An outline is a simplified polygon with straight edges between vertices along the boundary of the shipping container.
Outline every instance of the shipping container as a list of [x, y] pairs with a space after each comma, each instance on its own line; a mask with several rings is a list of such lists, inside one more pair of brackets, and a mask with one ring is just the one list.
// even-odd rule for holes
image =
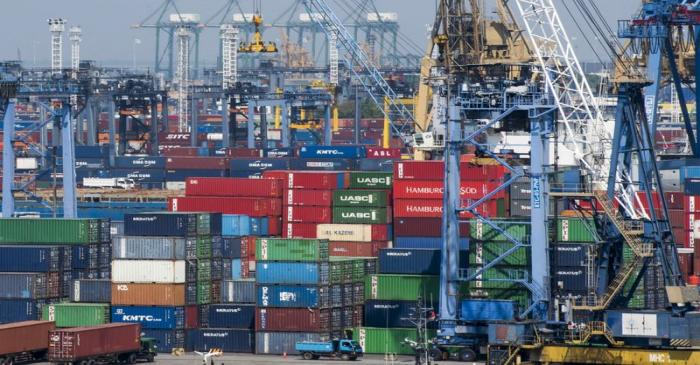
[[213, 240], [212, 247], [212, 257], [220, 257], [228, 259], [237, 258], [241, 257], [241, 237], [222, 237], [221, 240]]
[[[393, 191], [394, 199], [443, 199], [444, 182], [436, 180], [398, 180], [394, 182]], [[460, 184], [460, 197], [463, 199], [469, 199], [476, 200], [480, 199], [487, 194], [497, 189], [501, 184], [492, 182], [480, 181], [462, 181]], [[493, 195], [493, 198], [503, 198], [507, 195], [503, 189]]]
[[168, 169], [217, 169], [224, 170], [229, 169], [229, 158], [223, 157], [210, 157], [166, 157], [165, 166]]
[[316, 263], [284, 262], [256, 261], [256, 282], [259, 284], [310, 284], [319, 285], [328, 284], [330, 280], [329, 276], [330, 272], [329, 263], [325, 262]]
[[112, 263], [112, 278], [114, 282], [147, 283], [184, 283], [186, 275], [185, 265], [185, 261], [151, 260], [114, 260]]
[[[442, 218], [395, 218], [393, 222], [395, 236], [424, 237], [442, 237]], [[469, 224], [468, 222], [460, 222], [460, 237], [469, 237], [470, 233]]]
[[392, 300], [415, 300], [419, 296], [428, 300], [431, 298], [438, 298], [439, 284], [438, 277], [434, 276], [391, 275], [386, 274], [370, 275], [365, 280], [365, 299]]
[[379, 250], [388, 247], [388, 242], [384, 241], [385, 242], [329, 242], [329, 255], [337, 257], [377, 257], [379, 254]]
[[126, 305], [149, 306], [185, 306], [185, 286], [182, 284], [145, 284], [123, 283], [113, 283], [111, 295], [112, 301], [112, 305]]
[[597, 242], [596, 236], [597, 238], [596, 226], [592, 219], [572, 218], [560, 218], [558, 221], [557, 240], [564, 242]]
[[[401, 236], [394, 239], [392, 247], [402, 249], [442, 249], [444, 241], [441, 237], [415, 237]], [[470, 246], [470, 242], [469, 238], [463, 237], [459, 241], [460, 250], [468, 250]]]
[[42, 315], [42, 319], [48, 321], [54, 321], [57, 328], [95, 326], [104, 324], [110, 322], [110, 308], [109, 304], [84, 303], [62, 303], [58, 304], [51, 304], [43, 306]]
[[186, 335], [185, 331], [180, 329], [176, 330], [150, 329], [141, 329], [144, 337], [156, 339], [157, 345], [157, 351], [160, 353], [171, 353], [173, 349], [185, 348], [186, 344], [185, 339]]
[[262, 172], [269, 170], [285, 170], [289, 169], [289, 159], [285, 158], [235, 158], [231, 159], [230, 166], [231, 171], [239, 171]]
[[331, 223], [333, 211], [330, 207], [306, 206], [287, 206], [284, 210], [284, 223]]
[[441, 249], [394, 249], [381, 249], [379, 255], [379, 269], [381, 274], [401, 274], [424, 275], [440, 275]]
[[310, 146], [304, 145], [299, 150], [299, 157], [304, 158], [343, 158], [356, 159], [365, 157], [365, 146]]
[[[510, 242], [484, 241], [475, 241], [470, 244], [470, 252], [469, 264], [481, 264], [491, 262], [502, 256], [507, 252], [513, 249], [516, 246]], [[508, 255], [503, 258], [498, 264], [502, 265], [531, 267], [531, 251], [529, 246], [523, 246], [514, 250]]]
[[257, 285], [257, 305], [260, 307], [281, 307], [304, 308], [325, 308], [329, 306], [329, 288], [321, 286], [285, 285]]
[[316, 238], [332, 241], [357, 242], [387, 241], [391, 240], [391, 231], [387, 225], [373, 225], [351, 224], [318, 224]]
[[0, 298], [11, 299], [33, 299], [56, 298], [60, 297], [61, 288], [60, 281], [60, 276], [55, 272], [56, 278], [52, 281], [49, 273], [0, 273]]
[[[381, 300], [368, 300], [364, 305], [363, 311], [364, 315], [364, 325], [369, 327], [390, 328], [415, 328], [414, 320], [417, 320], [416, 316], [418, 313], [416, 307], [417, 303], [415, 300], [411, 301]], [[435, 328], [436, 322], [428, 323], [429, 328]]]
[[388, 172], [393, 174], [393, 165], [396, 160], [392, 159], [373, 159], [367, 158], [358, 160], [358, 171], [369, 171], [384, 172]]
[[284, 180], [284, 186], [288, 189], [330, 190], [341, 189], [346, 188], [345, 173], [337, 172], [305, 171], [267, 171], [263, 174], [265, 178], [275, 178]]
[[64, 269], [66, 250], [71, 249], [58, 246], [0, 246], [0, 272], [39, 272], [60, 271]]
[[298, 353], [295, 348], [295, 344], [298, 342], [316, 342], [329, 339], [328, 334], [296, 332], [261, 332], [263, 331], [255, 333], [255, 354], [275, 354], [279, 355], [284, 354], [293, 355]]
[[116, 259], [149, 259], [172, 260], [182, 260], [186, 258], [185, 253], [185, 246], [186, 242], [185, 238], [171, 237], [124, 236], [113, 238], [113, 257]]
[[290, 148], [266, 148], [261, 151], [262, 157], [271, 158], [291, 157], [294, 156], [294, 149]]
[[285, 223], [283, 228], [282, 237], [287, 238], [299, 238], [312, 239], [317, 238], [317, 231], [320, 224], [314, 223]]
[[89, 327], [83, 327], [55, 330], [50, 332], [49, 339], [49, 361], [54, 362], [70, 362], [106, 354], [116, 354], [124, 352], [131, 352], [140, 350], [140, 339], [141, 327], [137, 324], [107, 324], [99, 326]]
[[333, 207], [388, 207], [389, 195], [388, 191], [376, 190], [338, 190], [333, 192]]
[[295, 331], [304, 332], [326, 332], [330, 331], [330, 311], [327, 309], [315, 309], [311, 310], [306, 308], [257, 308], [255, 318], [255, 327], [256, 331], [272, 331], [291, 332]]
[[[442, 181], [444, 178], [444, 161], [402, 161], [394, 163], [394, 179], [399, 180], [433, 180]], [[464, 181], [504, 181], [507, 170], [502, 165], [486, 165], [480, 166], [462, 162], [460, 165], [460, 179]]]
[[[470, 220], [469, 226], [470, 228], [470, 237], [475, 240], [488, 241], [498, 241], [503, 242], [510, 241], [509, 238], [501, 233], [489, 224], [480, 219]], [[508, 233], [513, 238], [521, 242], [527, 241], [530, 236], [530, 227], [529, 223], [524, 223], [520, 221], [510, 221], [505, 219], [499, 220], [492, 220], [490, 221], [493, 222], [502, 230]]]
[[116, 168], [127, 169], [141, 169], [145, 168], [156, 169], [165, 169], [166, 165], [166, 157], [152, 156], [116, 156], [114, 160], [115, 166]]
[[40, 244], [66, 244], [70, 245], [92, 243], [97, 243], [101, 241], [102, 237], [102, 228], [100, 220], [94, 219], [53, 219], [45, 218], [41, 219], [23, 218], [2, 218], [0, 221], [0, 243], [25, 244], [35, 245]]
[[393, 174], [389, 172], [375, 172], [353, 171], [348, 174], [349, 178], [348, 189], [391, 189], [393, 182]]
[[238, 178], [203, 178], [195, 177], [186, 179], [186, 196], [215, 196], [219, 197], [223, 196], [234, 197], [282, 197], [282, 181], [273, 179], [261, 179], [257, 180]]
[[290, 189], [284, 189], [283, 203], [286, 205], [303, 206], [323, 206], [328, 207], [332, 205], [333, 201], [333, 191], [329, 190], [312, 190]]
[[222, 301], [226, 303], [256, 303], [255, 279], [242, 279], [240, 280], [224, 280], [222, 283]]
[[207, 316], [205, 322], [209, 328], [228, 328], [249, 329], [253, 329], [255, 324], [255, 306], [252, 304], [212, 304], [207, 307], [205, 315]]
[[[427, 199], [396, 199], [393, 201], [394, 207], [394, 217], [399, 218], [438, 218], [442, 217], [443, 201], [436, 199], [427, 200]], [[489, 200], [476, 207], [477, 212], [483, 216], [488, 217], [502, 217], [506, 215], [505, 206], [505, 202], [503, 199]], [[468, 218], [474, 216], [466, 211], [462, 211], [459, 216], [463, 218]]]
[[[55, 329], [54, 323], [49, 321], [20, 321], [22, 322], [0, 325], [0, 356], [36, 351], [46, 350], [48, 347], [49, 333]], [[15, 362], [11, 360], [5, 360], [4, 363], [9, 365]]]
[[[221, 235], [221, 215], [213, 212], [201, 213], [161, 212], [157, 213], [124, 214], [125, 226], [125, 235], [130, 236], [175, 236], [180, 237], [193, 236], [198, 234], [203, 235]], [[192, 211], [189, 212], [202, 212], [202, 210]]]
[[588, 269], [584, 266], [577, 266], [575, 267], [555, 267], [553, 274], [553, 280], [556, 287], [563, 293], [574, 293], [583, 294], [587, 293], [589, 287], [588, 280]]
[[72, 302], [95, 303], [111, 303], [111, 279], [82, 279], [71, 281], [71, 286], [70, 297]]
[[281, 201], [273, 198], [269, 199], [261, 198], [235, 197], [180, 197], [176, 198], [168, 198], [168, 209], [173, 212], [204, 211], [228, 214], [243, 214], [253, 217], [276, 216], [280, 216], [282, 212]]
[[344, 224], [390, 224], [392, 221], [392, 212], [390, 208], [355, 207], [333, 207], [333, 223]]
[[39, 320], [41, 316], [41, 311], [46, 302], [44, 300], [22, 299], [0, 299], [0, 324], [5, 323]]
[[329, 257], [328, 245], [328, 241], [315, 239], [289, 239], [267, 238], [260, 238], [256, 240], [256, 251], [255, 255], [258, 260], [265, 260], [274, 261], [278, 260], [295, 261], [311, 261], [315, 262], [325, 260]]
[[354, 170], [357, 168], [356, 161], [352, 159], [330, 159], [308, 158], [294, 158], [290, 160], [290, 170], [311, 171], [345, 171]]
[[589, 250], [593, 247], [589, 244], [565, 243], [567, 244], [557, 244], [552, 246], [552, 264], [556, 267], [567, 266], [572, 267], [585, 265]]
[[212, 349], [219, 349], [224, 352], [231, 353], [254, 353], [254, 331], [246, 329], [195, 329], [187, 331], [186, 340], [186, 348], [193, 351], [207, 352]]
[[515, 318], [517, 308], [513, 301], [503, 300], [493, 300], [463, 299], [460, 304], [460, 319], [467, 321], [513, 321]]
[[366, 158], [371, 159], [401, 159], [401, 148], [392, 148], [370, 147], [366, 147]]
[[[415, 328], [384, 328], [360, 327], [353, 329], [353, 339], [357, 341], [363, 349], [364, 353], [371, 354], [385, 354], [414, 355], [414, 351], [408, 346], [403, 345], [405, 339], [416, 341], [416, 332]], [[436, 334], [436, 330], [428, 330], [427, 335], [428, 338], [433, 338]]]
[[145, 329], [182, 329], [185, 325], [185, 312], [184, 307], [166, 307], [144, 306], [113, 306], [111, 310], [111, 321], [115, 323], [139, 323]]

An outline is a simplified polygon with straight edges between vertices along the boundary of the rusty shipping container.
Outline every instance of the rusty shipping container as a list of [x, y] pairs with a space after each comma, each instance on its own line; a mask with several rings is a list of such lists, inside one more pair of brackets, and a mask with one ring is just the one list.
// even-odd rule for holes
[[178, 198], [168, 198], [168, 208], [170, 211], [193, 212], [216, 212], [226, 214], [244, 214], [253, 217], [276, 216], [280, 216], [282, 212], [281, 200], [273, 198], [268, 199], [252, 197], [178, 197]]
[[47, 321], [26, 321], [0, 325], [0, 358], [4, 355], [40, 350], [48, 348], [49, 332], [55, 329], [55, 322]]
[[187, 178], [186, 183], [185, 192], [186, 196], [216, 196], [220, 197], [224, 196], [231, 197], [278, 197], [282, 196], [282, 181], [275, 179], [257, 179], [235, 178], [204, 178], [195, 177], [191, 178]]
[[378, 242], [329, 242], [329, 256], [346, 257], [377, 257], [380, 249], [388, 247], [388, 242]]
[[140, 338], [141, 328], [140, 324], [113, 323], [99, 326], [71, 328], [51, 331], [49, 335], [49, 362], [70, 362], [106, 355], [132, 352], [140, 350]]
[[316, 332], [328, 332], [330, 329], [330, 311], [326, 309], [290, 308], [257, 308], [255, 315], [255, 325], [256, 331], [263, 331]]
[[123, 283], [113, 283], [111, 296], [113, 305], [127, 305], [150, 306], [185, 306], [185, 284], [145, 284]]

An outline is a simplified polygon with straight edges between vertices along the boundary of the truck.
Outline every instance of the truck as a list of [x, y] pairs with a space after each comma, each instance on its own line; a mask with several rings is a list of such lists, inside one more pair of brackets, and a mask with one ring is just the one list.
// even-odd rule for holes
[[82, 186], [86, 188], [116, 188], [128, 190], [135, 188], [135, 183], [133, 179], [125, 178], [107, 178], [91, 177], [87, 177], [83, 179]]
[[25, 321], [0, 325], [0, 364], [19, 364], [46, 360], [47, 357], [49, 333], [55, 329], [55, 323], [51, 321]]
[[136, 323], [112, 323], [98, 326], [57, 329], [48, 333], [48, 359], [52, 364], [69, 365], [91, 365], [99, 363], [122, 363], [133, 364], [139, 361], [153, 362], [157, 353], [156, 339], [141, 337], [141, 325]]
[[363, 356], [363, 350], [358, 342], [348, 339], [341, 339], [324, 342], [296, 342], [295, 347], [296, 351], [300, 353], [305, 360], [316, 360], [322, 357], [340, 358], [343, 360], [350, 360], [354, 361], [358, 358]]

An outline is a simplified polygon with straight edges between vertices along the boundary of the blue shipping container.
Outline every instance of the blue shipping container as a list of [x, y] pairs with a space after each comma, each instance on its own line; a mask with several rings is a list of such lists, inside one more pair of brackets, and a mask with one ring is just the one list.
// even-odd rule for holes
[[250, 220], [250, 235], [259, 236], [269, 236], [269, 217], [252, 217]]
[[218, 348], [225, 352], [240, 353], [254, 353], [254, 331], [246, 329], [195, 329], [187, 332], [187, 351], [195, 351], [206, 352], [213, 348]]
[[329, 281], [329, 264], [326, 262], [318, 263], [284, 262], [256, 261], [256, 282], [260, 284], [327, 284]]
[[[438, 249], [442, 249], [442, 239], [439, 237], [409, 237], [403, 236], [401, 237], [396, 237], [393, 242], [394, 244], [393, 248], [397, 248], [410, 249], [417, 248]], [[469, 244], [468, 238], [460, 238], [460, 250], [468, 250]]]
[[151, 329], [142, 329], [143, 337], [152, 338], [156, 340], [157, 344], [157, 352], [162, 353], [170, 353], [173, 348], [185, 348], [186, 343], [185, 340], [185, 330], [173, 330]]
[[229, 174], [230, 177], [241, 178], [255, 179], [259, 179], [263, 178], [263, 173], [261, 172], [257, 172], [245, 170], [241, 170], [235, 171], [231, 170]]
[[[75, 145], [75, 158], [108, 158], [109, 150], [109, 146], [107, 145], [92, 146], [82, 145]], [[58, 146], [57, 151], [57, 156], [62, 156], [62, 146]]]
[[242, 260], [239, 258], [232, 260], [231, 267], [232, 272], [231, 275], [232, 279], [236, 280], [237, 279], [241, 279], [242, 277]]
[[378, 260], [380, 273], [393, 274], [440, 275], [441, 249], [404, 249], [396, 248], [394, 249], [381, 249]]
[[165, 182], [165, 171], [161, 169], [113, 169], [107, 171], [107, 177], [114, 178], [126, 178], [133, 179], [137, 183], [150, 183]]
[[463, 299], [461, 303], [460, 319], [467, 321], [478, 321], [501, 320], [513, 320], [516, 312], [516, 305], [514, 301], [504, 300], [491, 300], [469, 299]]
[[0, 246], [0, 272], [40, 272], [59, 271], [63, 269], [64, 255], [65, 248], [60, 246]]
[[166, 157], [154, 156], [120, 156], [115, 158], [115, 167], [125, 169], [165, 169], [166, 161]]
[[70, 295], [71, 301], [75, 302], [92, 303], [111, 303], [111, 280], [107, 279], [78, 279], [72, 276], [73, 272], [71, 272], [72, 281], [70, 283], [71, 288]]
[[263, 157], [269, 158], [292, 157], [293, 157], [295, 151], [291, 148], [268, 148], [262, 150]]
[[222, 235], [227, 236], [244, 236], [251, 235], [251, 218], [246, 215], [222, 214]]
[[149, 329], [179, 329], [184, 328], [184, 307], [167, 307], [133, 306], [112, 306], [111, 317], [112, 322], [119, 323], [137, 323], [141, 324], [142, 328]]
[[350, 158], [352, 159], [365, 158], [366, 156], [365, 146], [302, 146], [299, 151], [299, 157], [304, 158]]
[[[222, 237], [221, 242], [221, 254], [217, 257], [229, 258], [227, 259], [236, 258], [241, 258], [241, 237]], [[216, 249], [213, 247], [213, 251]]]
[[297, 158], [290, 160], [290, 169], [295, 170], [318, 171], [332, 171], [355, 170], [357, 169], [357, 165], [354, 160], [348, 159], [311, 159]]
[[39, 320], [41, 315], [41, 308], [44, 302], [40, 301], [23, 299], [2, 299], [0, 302], [0, 324], [24, 321]]
[[[367, 300], [364, 306], [364, 326], [368, 327], [389, 328], [415, 328], [415, 324], [409, 319], [416, 314], [416, 301], [410, 301], [376, 300]], [[427, 323], [429, 328], [435, 328], [437, 323], [432, 321]]]
[[261, 172], [268, 170], [289, 170], [289, 159], [285, 158], [236, 158], [231, 160], [231, 171], [238, 171]]
[[254, 328], [255, 320], [255, 305], [227, 304], [213, 304], [209, 305], [208, 314], [208, 327], [213, 328], [227, 328], [250, 329]]
[[257, 288], [257, 304], [261, 307], [281, 307], [304, 308], [324, 308], [328, 307], [329, 301], [329, 288], [321, 286], [276, 285], [259, 285]]
[[386, 159], [359, 159], [358, 162], [358, 171], [374, 171], [389, 172], [393, 172], [393, 166], [394, 160]]
[[128, 236], [174, 236], [183, 237], [196, 235], [197, 233], [203, 234], [220, 235], [222, 219], [220, 213], [210, 213], [210, 232], [197, 232], [197, 215], [202, 213], [142, 213], [138, 214], [125, 214], [124, 219], [124, 234]]

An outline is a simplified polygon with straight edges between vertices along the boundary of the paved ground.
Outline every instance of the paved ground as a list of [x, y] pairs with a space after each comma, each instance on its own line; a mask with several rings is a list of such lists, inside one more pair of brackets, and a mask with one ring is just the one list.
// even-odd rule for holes
[[[326, 365], [350, 364], [381, 365], [411, 365], [415, 363], [412, 358], [403, 356], [398, 359], [393, 361], [385, 360], [382, 356], [370, 355], [356, 362], [336, 360], [331, 359], [306, 361], [297, 356], [289, 356], [285, 358], [281, 356], [271, 356], [239, 354], [227, 355], [216, 359], [215, 365], [242, 365], [246, 364], [257, 365], [271, 365], [282, 364], [299, 365], [303, 364]], [[156, 363], [161, 364], [188, 365], [201, 365], [201, 358], [194, 354], [187, 354], [180, 357], [175, 357], [170, 355], [162, 354], [157, 357]], [[445, 365], [477, 365], [481, 363], [444, 362], [442, 361], [434, 364]], [[40, 363], [44, 365], [49, 363]]]

